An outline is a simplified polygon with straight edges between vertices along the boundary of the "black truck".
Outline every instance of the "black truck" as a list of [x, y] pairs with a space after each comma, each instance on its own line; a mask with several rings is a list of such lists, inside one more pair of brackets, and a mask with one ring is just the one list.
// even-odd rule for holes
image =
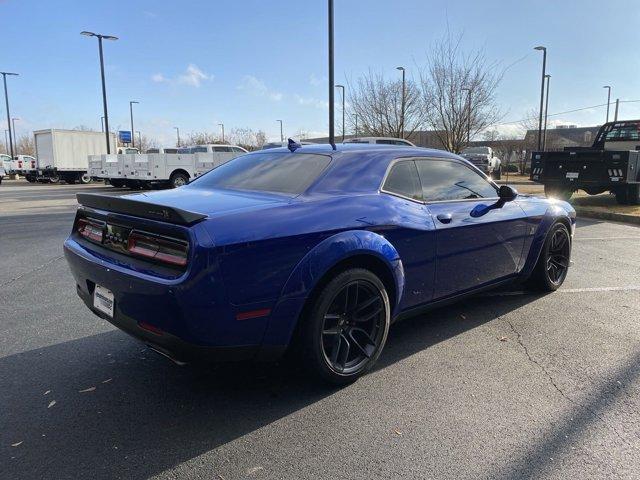
[[565, 147], [564, 151], [532, 152], [530, 180], [544, 184], [545, 194], [549, 197], [554, 197], [567, 200], [580, 188], [590, 195], [596, 195], [608, 191], [616, 195], [617, 203], [627, 205], [640, 205], [640, 120], [608, 122], [599, 129], [592, 147]]

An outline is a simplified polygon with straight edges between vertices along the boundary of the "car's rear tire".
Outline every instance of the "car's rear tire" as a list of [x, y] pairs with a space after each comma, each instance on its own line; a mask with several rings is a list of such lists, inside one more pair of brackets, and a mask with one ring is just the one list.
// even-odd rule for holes
[[544, 185], [544, 191], [546, 198], [554, 198], [566, 201], [570, 200], [573, 194], [573, 190], [571, 189], [556, 186]]
[[571, 249], [571, 237], [568, 229], [564, 223], [559, 222], [552, 225], [548, 232], [543, 246], [533, 272], [527, 283], [528, 287], [535, 290], [544, 291], [548, 292], [557, 290], [563, 283], [569, 270]]
[[382, 281], [370, 271], [362, 268], [353, 268], [339, 273], [318, 291], [311, 300], [302, 321], [298, 347], [308, 367], [324, 381], [337, 385], [345, 385], [353, 382], [372, 368], [379, 356], [385, 344], [390, 323], [391, 308], [388, 294]]
[[172, 188], [176, 188], [185, 185], [189, 182], [189, 176], [181, 172], [174, 172], [171, 176], [169, 182]]

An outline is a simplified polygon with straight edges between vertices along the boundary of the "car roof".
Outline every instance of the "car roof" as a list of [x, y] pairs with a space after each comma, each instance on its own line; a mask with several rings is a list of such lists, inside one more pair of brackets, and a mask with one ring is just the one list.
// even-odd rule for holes
[[[367, 143], [336, 143], [334, 148], [328, 144], [319, 144], [303, 145], [295, 150], [295, 153], [310, 153], [334, 155], [338, 153], [346, 152], [353, 153], [360, 152], [364, 154], [377, 152], [382, 153], [386, 153], [392, 157], [413, 155], [418, 156], [423, 156], [461, 158], [454, 154], [443, 150], [428, 148], [399, 145], [371, 144]], [[268, 153], [285, 152], [289, 152], [288, 147], [269, 148]], [[255, 154], [266, 153], [268, 151], [258, 150], [250, 153]]]

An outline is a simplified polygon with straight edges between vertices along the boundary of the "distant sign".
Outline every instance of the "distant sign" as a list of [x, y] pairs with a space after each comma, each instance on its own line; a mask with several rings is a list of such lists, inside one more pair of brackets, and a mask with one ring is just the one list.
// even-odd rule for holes
[[131, 131], [118, 131], [118, 137], [120, 142], [123, 143], [131, 143], [132, 140]]

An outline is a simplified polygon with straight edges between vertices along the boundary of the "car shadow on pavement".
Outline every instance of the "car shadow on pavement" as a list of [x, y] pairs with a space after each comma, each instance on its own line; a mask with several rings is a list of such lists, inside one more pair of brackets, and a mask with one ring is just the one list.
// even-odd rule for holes
[[[0, 358], [0, 478], [147, 478], [171, 468], [300, 410], [337, 392], [306, 376], [303, 370], [285, 364], [221, 364], [210, 367], [177, 367], [118, 330], [103, 333]], [[382, 369], [415, 353], [493, 320], [538, 298], [534, 295], [472, 298], [463, 303], [400, 322], [392, 327], [386, 348], [376, 369]]]

